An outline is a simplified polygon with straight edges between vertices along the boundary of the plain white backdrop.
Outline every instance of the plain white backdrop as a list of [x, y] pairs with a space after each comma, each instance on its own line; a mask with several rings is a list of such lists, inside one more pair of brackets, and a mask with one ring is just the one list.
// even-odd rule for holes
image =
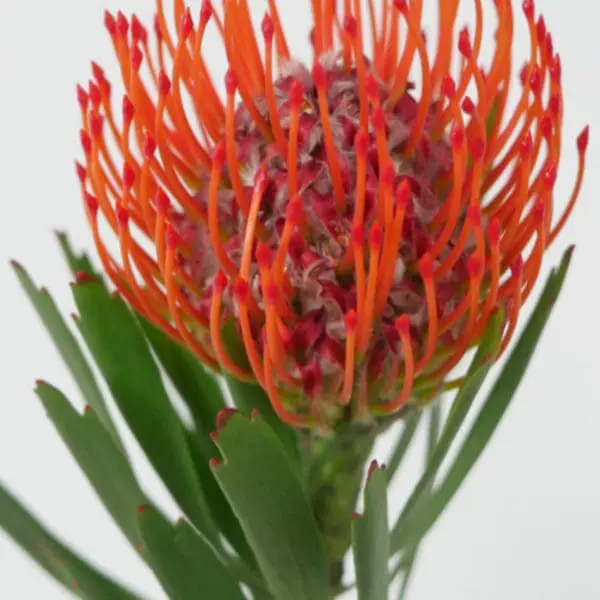
[[[566, 110], [564, 155], [556, 194], [558, 204], [566, 202], [576, 169], [575, 136], [587, 122], [593, 126], [588, 175], [580, 203], [564, 234], [546, 256], [545, 271], [558, 260], [563, 247], [576, 242], [577, 249], [568, 282], [518, 397], [474, 472], [424, 544], [410, 600], [594, 600], [600, 598], [600, 401], [598, 377], [600, 332], [599, 288], [600, 196], [599, 154], [595, 136], [600, 134], [600, 78], [598, 74], [598, 30], [600, 10], [597, 0], [537, 0], [563, 58]], [[153, 0], [6, 0], [0, 3], [0, 479], [24, 500], [42, 520], [77, 549], [149, 599], [163, 600], [164, 593], [111, 521], [50, 424], [32, 390], [36, 378], [46, 378], [77, 400], [77, 391], [9, 269], [8, 258], [19, 258], [38, 283], [47, 285], [66, 315], [73, 310], [66, 270], [51, 230], [67, 229], [77, 246], [90, 248], [90, 238], [84, 221], [72, 160], [79, 155], [79, 118], [74, 92], [77, 81], [88, 81], [90, 58], [104, 65], [109, 77], [118, 73], [102, 22], [104, 8], [134, 12], [150, 23]], [[34, 566], [0, 531], [0, 598], [8, 600], [58, 600], [70, 596]], [[296, 55], [308, 59], [309, 0], [279, 0]], [[128, 439], [144, 486], [173, 518], [179, 513], [132, 441]], [[421, 447], [417, 448], [390, 497], [395, 512], [419, 466]], [[522, 26], [519, 2], [512, 2], [521, 21], [515, 46], [517, 65], [527, 56], [529, 41]], [[224, 54], [215, 44], [207, 50], [218, 74], [222, 73]], [[261, 18], [266, 1], [250, 0], [253, 13]], [[389, 440], [383, 440], [376, 452], [384, 461]], [[463, 0], [468, 21], [474, 3]], [[492, 0], [484, 0], [485, 11], [493, 11]], [[438, 2], [425, 0], [427, 10]], [[195, 15], [200, 1], [191, 2]]]

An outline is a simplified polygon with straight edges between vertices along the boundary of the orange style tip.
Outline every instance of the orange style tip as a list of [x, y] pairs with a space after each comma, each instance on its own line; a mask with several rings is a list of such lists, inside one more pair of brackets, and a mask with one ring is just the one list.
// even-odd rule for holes
[[215, 469], [222, 465], [223, 464], [223, 460], [216, 458], [215, 459], [214, 457], [209, 460], [209, 464], [210, 468]]
[[394, 184], [396, 176], [396, 170], [393, 163], [389, 162], [384, 166], [381, 176], [381, 180], [383, 185], [388, 188], [392, 188]]
[[105, 10], [104, 15], [104, 24], [110, 35], [113, 36], [115, 35], [117, 30], [116, 25], [116, 21], [113, 15], [107, 10]]
[[478, 255], [474, 254], [469, 257], [467, 265], [469, 274], [472, 279], [479, 279], [483, 272], [483, 261]]
[[346, 15], [343, 22], [343, 27], [345, 32], [349, 37], [353, 39], [357, 36], [358, 32], [358, 28], [356, 19], [351, 15]]
[[266, 303], [270, 305], [275, 305], [278, 301], [281, 295], [281, 291], [279, 285], [275, 283], [271, 282], [265, 286], [264, 293], [264, 298]]
[[373, 126], [375, 130], [380, 131], [384, 129], [386, 124], [385, 121], [385, 117], [383, 108], [379, 107], [375, 107], [372, 112], [372, 120]]
[[521, 157], [525, 159], [531, 156], [533, 149], [533, 138], [531, 132], [527, 132], [522, 138], [519, 144], [519, 149]]
[[150, 510], [150, 508], [151, 508], [149, 504], [141, 504], [137, 506], [135, 510], [136, 514], [140, 515]]
[[123, 181], [123, 186], [128, 189], [132, 187], [135, 182], [135, 173], [133, 169], [130, 164], [126, 162], [123, 167], [122, 177]]
[[166, 238], [167, 246], [171, 249], [176, 249], [180, 242], [180, 237], [176, 230], [171, 227], [170, 226], [166, 233]]
[[272, 252], [268, 245], [260, 241], [258, 241], [256, 246], [255, 255], [257, 261], [260, 269], [269, 268], [271, 264], [272, 260]]
[[478, 204], [471, 203], [467, 210], [467, 216], [472, 225], [477, 228], [481, 226], [481, 210]]
[[404, 314], [397, 318], [395, 322], [395, 328], [400, 336], [407, 336], [410, 332], [410, 319], [408, 315]]
[[450, 141], [453, 148], [456, 151], [460, 150], [464, 143], [465, 137], [465, 132], [463, 127], [459, 123], [455, 123], [450, 134]]
[[301, 84], [298, 80], [294, 80], [291, 85], [289, 96], [289, 100], [290, 104], [293, 109], [299, 109], [302, 104], [304, 96], [304, 92], [303, 88]]
[[494, 246], [498, 245], [500, 241], [501, 231], [501, 224], [500, 220], [495, 216], [489, 223], [487, 229], [487, 235], [490, 245]]
[[144, 57], [142, 52], [138, 45], [134, 45], [131, 51], [131, 61], [134, 71], [138, 72], [140, 69], [143, 62]]
[[122, 111], [123, 119], [126, 124], [131, 123], [135, 115], [135, 108], [129, 97], [124, 94], [122, 102]]
[[153, 157], [156, 150], [157, 144], [153, 137], [146, 133], [146, 136], [143, 142], [143, 154], [146, 159], [150, 159]]
[[545, 185], [550, 189], [554, 188], [557, 178], [557, 168], [555, 164], [551, 163], [544, 170], [542, 178]]
[[325, 88], [327, 81], [327, 74], [324, 67], [317, 58], [314, 63], [312, 69], [312, 77], [316, 87], [321, 88]]
[[124, 38], [126, 38], [129, 30], [129, 24], [127, 19], [123, 13], [120, 10], [117, 15], [117, 30], [118, 34]]
[[233, 294], [236, 299], [239, 303], [244, 303], [247, 301], [249, 294], [249, 285], [245, 280], [241, 279], [237, 279], [233, 285]]
[[583, 130], [580, 134], [577, 139], [577, 147], [580, 154], [585, 154], [587, 150], [589, 143], [590, 131], [590, 127], [588, 124]]
[[215, 276], [213, 285], [216, 292], [221, 295], [227, 287], [228, 283], [228, 279], [226, 275], [222, 271], [218, 271]]
[[302, 204], [296, 197], [288, 205], [286, 209], [286, 218], [292, 225], [296, 225], [302, 221], [304, 217], [304, 212]]
[[449, 74], [443, 77], [441, 85], [441, 92], [446, 98], [451, 99], [456, 95], [456, 84], [454, 80]]
[[356, 331], [358, 324], [358, 316], [356, 310], [352, 309], [346, 313], [344, 318], [346, 329], [348, 333], [352, 333]]
[[97, 139], [102, 137], [103, 133], [103, 128], [104, 122], [103, 117], [93, 112], [90, 116], [89, 124], [92, 138]]
[[76, 169], [76, 173], [81, 184], [84, 184], [87, 178], [87, 171], [86, 167], [82, 165], [82, 164], [76, 161], [75, 164]]
[[264, 16], [261, 24], [261, 28], [264, 38], [267, 42], [271, 42], [273, 38], [275, 30], [273, 21], [271, 17], [267, 11]]
[[365, 245], [365, 229], [363, 225], [359, 224], [352, 229], [351, 236], [351, 240], [354, 247], [361, 248]]
[[188, 7], [182, 18], [180, 30], [181, 38], [186, 41], [194, 30], [194, 25], [191, 11]]
[[523, 11], [528, 20], [532, 20], [533, 22], [535, 15], [535, 5], [534, 0], [524, 0], [522, 6]]
[[204, 27], [212, 17], [213, 13], [213, 8], [210, 0], [203, 0], [200, 11], [200, 18], [199, 16], [200, 27]]
[[167, 215], [170, 209], [170, 203], [169, 199], [163, 190], [159, 188], [156, 195], [155, 199], [155, 203], [156, 209], [159, 215], [163, 216]]
[[462, 106], [462, 110], [468, 115], [473, 115], [476, 109], [476, 107], [472, 99], [468, 96], [467, 96], [463, 99]]
[[383, 241], [383, 232], [382, 227], [380, 223], [375, 223], [372, 228], [369, 235], [369, 243], [370, 247], [374, 250], [378, 250], [381, 248]]
[[75, 283], [78, 285], [89, 283], [94, 283], [98, 281], [97, 277], [87, 272], [80, 271], [75, 273]]
[[432, 257], [429, 253], [425, 253], [419, 261], [419, 271], [423, 279], [429, 279], [433, 278], [434, 272], [434, 262]]
[[233, 416], [235, 414], [239, 412], [237, 409], [229, 408], [228, 407], [220, 410], [217, 415], [216, 420], [216, 433], [222, 431], [229, 421]]
[[396, 190], [395, 198], [398, 209], [399, 208], [405, 209], [408, 205], [412, 194], [412, 189], [410, 183], [408, 179], [404, 178], [399, 185]]
[[510, 266], [511, 271], [513, 278], [517, 278], [521, 277], [523, 270], [524, 266], [524, 262], [522, 256], [519, 256]]
[[212, 158], [212, 163], [214, 168], [221, 170], [225, 164], [226, 158], [226, 151], [224, 143], [220, 141], [215, 147], [213, 151]]
[[85, 202], [88, 210], [92, 216], [95, 216], [97, 213], [99, 205], [97, 198], [91, 194], [86, 193], [85, 198]]
[[235, 95], [238, 85], [238, 78], [236, 73], [230, 68], [225, 75], [224, 80], [226, 91], [228, 95]]
[[119, 225], [119, 227], [124, 229], [127, 228], [130, 216], [128, 210], [120, 204], [116, 208], [116, 214]]
[[464, 27], [461, 31], [459, 35], [458, 48], [459, 52], [466, 58], [470, 58], [472, 54], [472, 48], [469, 31], [467, 27]]
[[158, 86], [159, 92], [161, 96], [166, 96], [169, 94], [171, 87], [171, 81], [167, 74], [164, 71], [160, 71], [158, 78]]
[[358, 156], [362, 158], [366, 158], [368, 150], [368, 137], [366, 133], [362, 130], [361, 130], [356, 134], [354, 143], [356, 152]]
[[533, 208], [533, 215], [534, 219], [537, 224], [541, 224], [544, 222], [545, 210], [545, 204], [542, 199], [538, 199], [535, 204]]

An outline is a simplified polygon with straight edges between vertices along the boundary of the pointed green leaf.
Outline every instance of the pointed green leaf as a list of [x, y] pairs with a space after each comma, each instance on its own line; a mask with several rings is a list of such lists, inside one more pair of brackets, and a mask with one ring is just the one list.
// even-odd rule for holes
[[73, 249], [66, 233], [64, 232], [55, 232], [63, 254], [70, 270], [73, 276], [75, 276], [79, 273], [84, 273], [100, 278], [99, 274], [95, 269], [86, 253], [77, 254]]
[[389, 554], [388, 512], [387, 499], [387, 481], [384, 470], [374, 461], [371, 466], [365, 490], [365, 503], [364, 514], [353, 521], [352, 526], [353, 553], [356, 572], [358, 595], [359, 600], [388, 600], [388, 573], [387, 566]]
[[297, 473], [293, 468], [280, 440], [263, 418], [256, 414], [250, 419], [240, 413], [235, 413], [221, 426], [215, 441], [225, 460], [214, 467], [216, 477], [239, 520], [256, 557], [261, 570], [275, 597], [287, 600], [327, 600], [329, 596], [325, 556], [323, 546], [307, 496]]
[[92, 406], [105, 427], [119, 446], [121, 446], [119, 438], [107, 410], [105, 402], [99, 389], [92, 371], [84, 356], [79, 344], [62, 317], [53, 299], [45, 288], [37, 289], [30, 277], [23, 267], [14, 261], [13, 268], [22, 286], [33, 305], [80, 390], [87, 404]]
[[140, 540], [134, 517], [135, 507], [146, 502], [145, 496], [138, 485], [130, 465], [102, 425], [93, 409], [87, 409], [83, 415], [79, 414], [61, 392], [48, 384], [39, 382], [36, 390], [50, 418], [78, 464], [113, 518], [134, 547], [139, 546]]
[[401, 527], [397, 529], [392, 537], [392, 553], [411, 545], [420, 539], [427, 533], [453, 497], [484, 450], [511, 402], [528, 366], [563, 285], [572, 255], [572, 248], [565, 253], [558, 271], [553, 271], [535, 308], [524, 330], [479, 413], [445, 478], [427, 503], [412, 514]]
[[165, 390], [160, 374], [141, 329], [130, 311], [119, 297], [109, 296], [100, 283], [89, 281], [73, 286], [75, 300], [81, 315], [80, 328], [89, 347], [112, 392], [115, 400], [126, 421], [155, 469], [181, 507], [200, 531], [213, 541], [217, 538], [216, 528], [213, 522], [198, 480], [188, 445], [184, 428]]
[[138, 527], [153, 568], [171, 600], [196, 600], [200, 598], [208, 598], [234, 600], [243, 600], [244, 596], [234, 578], [224, 565], [219, 561], [210, 547], [188, 524], [183, 521], [174, 526], [167, 521], [152, 507], [146, 505], [139, 508], [137, 517]]
[[138, 597], [125, 589], [79, 557], [62, 544], [51, 534], [0, 484], [0, 527], [26, 552], [44, 569], [68, 589], [85, 600], [134, 600]]

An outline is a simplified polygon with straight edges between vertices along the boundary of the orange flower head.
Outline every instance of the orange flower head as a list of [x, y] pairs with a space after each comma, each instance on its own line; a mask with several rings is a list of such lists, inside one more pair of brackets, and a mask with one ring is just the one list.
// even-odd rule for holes
[[[380, 0], [377, 13], [374, 0], [311, 0], [313, 65], [292, 59], [275, 0], [271, 0], [259, 31], [253, 29], [247, 0], [223, 0], [220, 12], [205, 0], [197, 17], [179, 0], [172, 1], [178, 37], [171, 35], [162, 0], [158, 0], [153, 34], [135, 17], [106, 13], [105, 22], [120, 64], [125, 93], [118, 116], [113, 92], [101, 68], [94, 64], [89, 89], [77, 88], [82, 117], [81, 140], [86, 162], [77, 168], [88, 219], [102, 265], [120, 292], [137, 311], [193, 350], [206, 365], [264, 386], [279, 417], [293, 426], [328, 424], [344, 419], [393, 413], [416, 398], [426, 381], [436, 390], [467, 351], [478, 342], [498, 305], [505, 310], [502, 350], [506, 347], [541, 269], [542, 255], [564, 226], [581, 190], [589, 132], [587, 127], [578, 138], [579, 170], [571, 199], [560, 217], [554, 215], [554, 190], [562, 149], [563, 98], [560, 60], [542, 16], [537, 17], [533, 0], [522, 3], [531, 41], [515, 106], [510, 106], [514, 9], [511, 0], [496, 0], [493, 16], [498, 24], [492, 60], [483, 66], [480, 55], [484, 33], [483, 0], [477, 0], [474, 32], [457, 27], [460, 0], [440, 1], [439, 31], [433, 54], [428, 51], [422, 22], [423, 0]], [[229, 64], [222, 95], [212, 77], [203, 42], [208, 27], [218, 30]], [[118, 257], [110, 254], [104, 235], [112, 231], [118, 242]]]

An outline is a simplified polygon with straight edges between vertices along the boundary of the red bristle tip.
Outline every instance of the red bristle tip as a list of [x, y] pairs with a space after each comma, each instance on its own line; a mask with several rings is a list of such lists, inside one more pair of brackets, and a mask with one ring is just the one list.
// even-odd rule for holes
[[360, 248], [364, 247], [365, 241], [365, 229], [362, 224], [354, 227], [351, 234], [351, 240], [353, 245]]
[[533, 208], [533, 215], [534, 219], [537, 224], [541, 224], [544, 222], [545, 210], [545, 205], [544, 201], [540, 198], [538, 198]]
[[550, 139], [552, 135], [553, 129], [553, 123], [551, 118], [547, 114], [541, 119], [541, 130], [543, 135], [545, 139]]
[[406, 0], [394, 0], [394, 7], [399, 11], [403, 13], [405, 13], [408, 9], [407, 5]]
[[127, 123], [131, 123], [135, 115], [135, 108], [133, 104], [127, 95], [124, 95], [122, 103], [122, 108], [123, 120]]
[[441, 85], [441, 92], [446, 98], [451, 99], [455, 96], [456, 92], [456, 84], [452, 77], [448, 75], [443, 77]]
[[181, 38], [185, 40], [190, 36], [194, 29], [194, 25], [193, 20], [189, 7], [183, 16], [180, 29]]
[[479, 227], [481, 224], [481, 210], [479, 205], [471, 203], [467, 210], [467, 216], [469, 220], [474, 227]]
[[354, 309], [350, 309], [346, 314], [344, 319], [345, 321], [346, 330], [351, 333], [356, 331], [358, 324], [358, 317], [357, 313]]
[[389, 188], [393, 187], [395, 181], [396, 175], [396, 170], [392, 162], [386, 164], [381, 174], [381, 180], [384, 186]]
[[322, 88], [326, 86], [327, 79], [327, 75], [325, 69], [321, 63], [317, 59], [313, 65], [312, 72], [312, 76], [315, 86], [319, 88]]
[[562, 65], [560, 55], [557, 54], [552, 61], [550, 69], [551, 76], [554, 82], [559, 83], [561, 79], [562, 73]]
[[522, 85], [522, 87], [526, 85], [530, 70], [529, 63], [525, 63], [521, 69], [519, 73], [519, 78]]
[[228, 282], [227, 276], [221, 271], [218, 271], [214, 279], [214, 288], [217, 293], [222, 294], [225, 290], [227, 288]]
[[261, 29], [264, 37], [266, 41], [270, 42], [273, 38], [275, 30], [273, 21], [269, 13], [265, 13], [261, 25]]
[[102, 83], [105, 81], [105, 77], [103, 69], [94, 61], [93, 60], [91, 64], [92, 68], [92, 73], [94, 77], [98, 83]]
[[489, 223], [487, 229], [487, 235], [489, 242], [492, 246], [496, 246], [499, 244], [501, 233], [501, 224], [500, 220], [495, 216]]
[[464, 27], [461, 31], [459, 35], [458, 47], [459, 51], [465, 58], [469, 58], [472, 54], [472, 47], [468, 28]]
[[528, 131], [523, 137], [520, 142], [519, 147], [520, 153], [522, 158], [528, 158], [533, 151], [533, 139], [532, 134]]
[[481, 137], [477, 137], [471, 142], [470, 147], [470, 151], [472, 156], [476, 161], [482, 159], [485, 153], [486, 149], [486, 145], [484, 139]]
[[160, 94], [164, 96], [168, 95], [170, 91], [171, 87], [171, 81], [167, 74], [163, 71], [161, 71], [158, 78], [158, 86]]
[[142, 52], [140, 48], [136, 45], [134, 45], [131, 51], [131, 61], [134, 71], [139, 71], [143, 62], [144, 57]]
[[104, 23], [106, 28], [111, 36], [116, 35], [116, 21], [113, 15], [112, 15], [107, 9], [104, 14]]
[[537, 65], [535, 65], [530, 75], [529, 80], [530, 87], [535, 96], [540, 96], [542, 89], [542, 77], [540, 67]]
[[116, 214], [118, 222], [121, 228], [126, 228], [128, 224], [130, 216], [128, 211], [125, 207], [120, 204], [118, 204], [116, 208]]
[[98, 109], [100, 105], [102, 100], [102, 96], [100, 90], [96, 84], [90, 81], [89, 84], [89, 97], [93, 108]]
[[157, 143], [153, 137], [146, 133], [146, 135], [143, 144], [143, 154], [146, 159], [151, 159], [156, 151]]
[[90, 116], [90, 131], [93, 138], [97, 138], [102, 137], [103, 133], [103, 127], [104, 121], [103, 117], [97, 114], [93, 113]]
[[365, 85], [367, 92], [368, 97], [372, 100], [377, 99], [379, 94], [379, 86], [373, 74], [369, 72], [366, 76], [366, 80]]
[[140, 504], [142, 505], [138, 505], [135, 509], [137, 514], [141, 514], [148, 511], [151, 508], [149, 504]]
[[126, 162], [123, 166], [122, 178], [124, 187], [129, 189], [134, 185], [135, 181], [135, 173], [131, 165]]
[[429, 253], [425, 253], [419, 261], [419, 271], [423, 279], [431, 279], [434, 274], [434, 262], [432, 257]]
[[343, 25], [345, 33], [352, 38], [356, 38], [358, 31], [357, 22], [355, 18], [351, 15], [346, 15], [344, 19]]
[[83, 112], [87, 112], [88, 102], [89, 104], [89, 98], [88, 94], [81, 85], [77, 85], [77, 96], [78, 102]]
[[299, 109], [303, 102], [304, 96], [304, 92], [303, 88], [301, 84], [298, 80], [294, 80], [291, 85], [289, 96], [289, 101], [293, 109]]
[[524, 262], [522, 256], [519, 256], [511, 265], [510, 267], [513, 277], [517, 278], [521, 276], [523, 272], [524, 264]]
[[580, 134], [577, 139], [577, 145], [578, 151], [582, 154], [586, 152], [589, 144], [590, 131], [590, 127], [588, 124], [583, 130]]
[[355, 150], [358, 156], [365, 158], [367, 154], [368, 150], [368, 137], [366, 133], [362, 130], [361, 130], [356, 134], [354, 142]]
[[233, 70], [229, 69], [226, 73], [224, 80], [226, 90], [229, 95], [235, 95], [238, 85], [238, 79], [237, 75]]
[[238, 302], [245, 302], [248, 297], [250, 292], [248, 283], [242, 279], [237, 279], [233, 285], [233, 294]]
[[468, 269], [470, 277], [473, 279], [479, 278], [483, 271], [483, 262], [481, 258], [476, 254], [472, 254], [469, 258], [467, 264]]
[[369, 234], [369, 244], [372, 249], [377, 250], [381, 248], [383, 241], [383, 232], [381, 224], [375, 223], [372, 228]]
[[372, 120], [373, 126], [375, 130], [379, 131], [385, 128], [385, 114], [383, 108], [379, 107], [375, 107], [372, 112]]
[[163, 216], [167, 215], [170, 209], [170, 202], [168, 197], [163, 190], [159, 188], [156, 194], [155, 203], [156, 209], [159, 215]]
[[549, 101], [549, 108], [553, 115], [557, 117], [559, 116], [561, 108], [561, 100], [560, 95], [556, 94], [555, 94], [553, 95], [552, 95]]
[[396, 319], [395, 324], [395, 328], [399, 335], [406, 335], [410, 333], [410, 319], [408, 315], [404, 314]]
[[405, 177], [397, 188], [395, 197], [397, 206], [401, 208], [405, 208], [407, 207], [412, 195], [412, 191], [411, 186], [409, 181]]
[[554, 54], [554, 44], [553, 39], [551, 33], [548, 32], [546, 38], [546, 55], [548, 60], [551, 60]]
[[180, 243], [180, 237], [177, 231], [172, 227], [168, 227], [166, 234], [166, 238], [167, 246], [172, 249], [176, 249]]
[[212, 158], [212, 162], [214, 167], [220, 170], [226, 162], [226, 152], [225, 145], [221, 142], [215, 146], [213, 151]]
[[281, 291], [279, 285], [273, 282], [268, 282], [264, 289], [264, 298], [267, 304], [274, 305], [277, 303], [281, 295]]
[[88, 193], [86, 193], [85, 197], [85, 201], [88, 211], [93, 215], [97, 214], [98, 208], [99, 206], [98, 201], [94, 196]]
[[84, 184], [87, 178], [87, 170], [85, 166], [78, 162], [75, 163], [76, 168], [76, 172], [79, 180], [80, 180], [80, 183]]
[[556, 183], [557, 177], [557, 167], [554, 163], [550, 163], [545, 167], [542, 177], [543, 181], [548, 188], [552, 189]]
[[145, 42], [147, 38], [147, 34], [142, 24], [138, 19], [137, 15], [133, 14], [131, 18], [131, 31], [132, 39], [134, 43], [141, 42]]
[[465, 138], [465, 133], [464, 129], [461, 124], [456, 123], [453, 127], [450, 134], [450, 141], [452, 146], [455, 150], [459, 150], [463, 146]]
[[123, 13], [119, 10], [117, 17], [117, 30], [120, 35], [124, 38], [126, 38], [128, 34], [129, 28], [129, 24], [127, 19]]
[[263, 242], [259, 241], [256, 246], [255, 255], [258, 264], [261, 269], [268, 268], [270, 267], [272, 260], [272, 253], [270, 248]]
[[538, 39], [538, 43], [541, 47], [545, 40], [547, 32], [545, 21], [543, 15], [540, 15], [536, 27]]
[[534, 0], [524, 0], [522, 5], [523, 11], [525, 15], [528, 19], [533, 20], [535, 15], [535, 7]]
[[293, 224], [298, 224], [303, 220], [304, 216], [304, 212], [302, 204], [296, 196], [288, 205], [286, 209], [286, 218]]
[[213, 9], [210, 0], [203, 0], [200, 11], [200, 18], [199, 16], [200, 23], [200, 27], [204, 27], [212, 17], [213, 13]]
[[476, 109], [476, 107], [472, 99], [468, 96], [466, 96], [463, 100], [462, 104], [462, 108], [465, 113], [469, 115], [473, 115]]
[[231, 408], [222, 408], [218, 413], [216, 419], [216, 431], [218, 432], [222, 430], [226, 426], [229, 421], [235, 414], [239, 412], [235, 409]]

